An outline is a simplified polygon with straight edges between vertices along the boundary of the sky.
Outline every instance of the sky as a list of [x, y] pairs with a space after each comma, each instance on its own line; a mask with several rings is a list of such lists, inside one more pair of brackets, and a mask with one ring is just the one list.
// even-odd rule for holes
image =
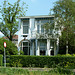
[[[56, 0], [21, 0], [20, 5], [22, 2], [22, 1], [26, 2], [26, 3], [28, 6], [28, 11], [26, 12], [26, 16], [33, 16], [44, 15], [48, 15], [50, 13], [50, 9], [52, 9], [54, 5], [54, 2], [58, 1]], [[18, 0], [8, 0], [8, 2], [12, 3], [12, 4]], [[0, 0], [0, 5], [2, 5], [2, 2], [5, 0]], [[0, 33], [0, 37], [2, 35], [1, 31]], [[0, 16], [1, 18], [1, 14]]]

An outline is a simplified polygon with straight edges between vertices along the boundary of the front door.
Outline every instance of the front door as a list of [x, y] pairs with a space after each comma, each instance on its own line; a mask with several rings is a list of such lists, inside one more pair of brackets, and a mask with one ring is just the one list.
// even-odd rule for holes
[[29, 55], [30, 53], [30, 46], [28, 41], [24, 41], [26, 42], [23, 42], [23, 49], [24, 55]]
[[45, 50], [40, 50], [40, 55], [45, 55]]
[[23, 49], [24, 55], [28, 55], [28, 47], [23, 47]]

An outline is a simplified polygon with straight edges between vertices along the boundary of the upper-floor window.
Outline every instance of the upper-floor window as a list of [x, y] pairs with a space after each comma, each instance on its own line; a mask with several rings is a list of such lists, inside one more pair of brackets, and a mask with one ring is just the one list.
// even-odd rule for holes
[[40, 23], [40, 20], [37, 20], [37, 23]]
[[37, 33], [41, 32], [40, 31], [40, 27], [41, 26], [37, 25]]
[[44, 33], [44, 28], [42, 24], [41, 27], [41, 33]]
[[[44, 27], [44, 26], [47, 22], [48, 25], [48, 22], [50, 26], [51, 24], [53, 27], [54, 21], [53, 17], [52, 19], [50, 18], [38, 18], [40, 19], [36, 19], [37, 31], [37, 33], [42, 33], [47, 32]], [[51, 31], [53, 30], [49, 31], [48, 29], [48, 32], [53, 33]]]
[[24, 22], [23, 20], [23, 34], [28, 34], [29, 28], [29, 20], [25, 20]]
[[41, 20], [41, 23], [46, 24], [44, 23], [49, 23], [49, 20]]

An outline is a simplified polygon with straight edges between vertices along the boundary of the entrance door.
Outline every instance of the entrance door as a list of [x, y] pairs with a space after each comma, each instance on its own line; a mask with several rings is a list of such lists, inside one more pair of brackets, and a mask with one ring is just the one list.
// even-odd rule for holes
[[23, 49], [24, 55], [29, 55], [30, 53], [30, 45], [28, 41], [24, 41], [26, 42], [23, 42]]
[[45, 50], [40, 50], [40, 55], [45, 55]]
[[28, 47], [23, 47], [23, 49], [24, 55], [28, 55]]

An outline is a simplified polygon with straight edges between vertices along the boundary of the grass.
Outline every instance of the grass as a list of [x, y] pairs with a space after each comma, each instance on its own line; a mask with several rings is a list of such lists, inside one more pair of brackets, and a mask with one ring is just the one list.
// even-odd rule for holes
[[74, 75], [71, 71], [71, 74], [69, 71], [69, 73], [62, 70], [62, 72], [56, 69], [55, 70], [45, 71], [30, 71], [25, 69], [19, 68], [6, 68], [2, 67], [1, 69], [0, 67], [0, 75]]

